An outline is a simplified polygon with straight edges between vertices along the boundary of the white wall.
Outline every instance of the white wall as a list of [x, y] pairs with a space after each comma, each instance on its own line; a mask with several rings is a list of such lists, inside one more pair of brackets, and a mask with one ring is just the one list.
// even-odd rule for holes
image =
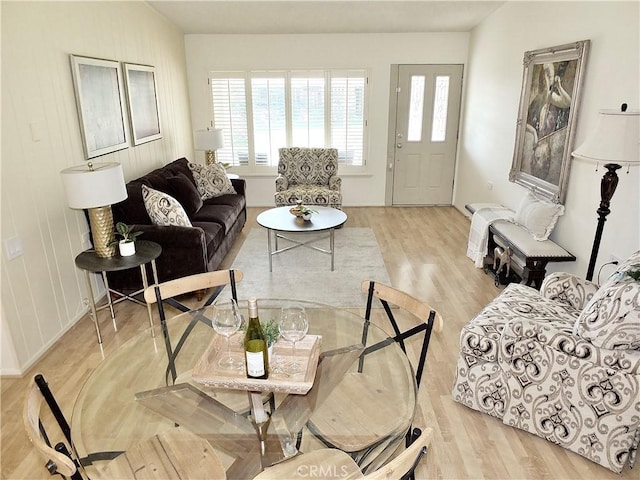
[[[210, 94], [207, 87], [208, 72], [214, 70], [307, 69], [367, 68], [370, 72], [369, 139], [368, 163], [370, 176], [343, 176], [343, 204], [349, 206], [384, 205], [386, 173], [390, 69], [390, 64], [464, 64], [467, 60], [468, 33], [439, 33], [435, 34], [356, 34], [296, 35], [187, 35], [185, 39], [193, 128], [203, 128], [209, 125], [212, 118]], [[250, 206], [272, 206], [275, 187], [274, 177], [247, 177], [247, 201]]]
[[[2, 2], [2, 204], [1, 226], [2, 240], [19, 235], [24, 247], [24, 255], [10, 261], [1, 255], [3, 321], [2, 326], [2, 373], [21, 373], [87, 311], [82, 299], [88, 296], [83, 272], [75, 268], [74, 257], [83, 250], [82, 235], [89, 230], [82, 214], [67, 207], [59, 172], [66, 167], [84, 162], [69, 59], [70, 53], [156, 66], [163, 139], [104, 156], [99, 160], [121, 162], [127, 179], [134, 178], [181, 156], [190, 156], [192, 151], [192, 131], [188, 100], [183, 35], [143, 2]], [[5, 352], [13, 345], [15, 352]], [[32, 131], [40, 138], [35, 141]]]
[[[591, 50], [587, 61], [582, 99], [576, 126], [576, 147], [584, 141], [595, 126], [598, 109], [617, 108], [626, 101], [632, 109], [640, 109], [640, 92], [638, 86], [640, 67], [639, 4], [635, 2], [507, 2], [472, 32], [460, 142], [454, 205], [461, 210], [469, 202], [497, 202], [516, 209], [525, 189], [507, 180], [511, 166], [522, 77], [524, 52], [587, 39], [591, 39]], [[584, 276], [587, 269], [597, 221], [596, 211], [600, 201], [600, 181], [605, 170], [594, 171], [594, 166], [578, 161], [572, 161], [566, 200], [566, 213], [559, 221], [551, 238], [576, 256], [576, 263], [549, 263], [549, 271], [567, 271]], [[596, 270], [614, 254], [625, 259], [640, 247], [640, 168], [635, 168], [628, 174], [621, 170], [618, 188], [611, 202], [612, 213], [607, 217]], [[613, 270], [608, 267], [602, 271], [604, 277]], [[487, 190], [487, 182], [493, 182], [493, 190]]]

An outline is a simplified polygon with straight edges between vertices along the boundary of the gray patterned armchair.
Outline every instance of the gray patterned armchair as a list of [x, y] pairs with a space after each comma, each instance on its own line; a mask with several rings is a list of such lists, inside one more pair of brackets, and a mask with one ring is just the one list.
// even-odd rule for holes
[[511, 284], [462, 329], [456, 379], [452, 391], [453, 399], [473, 409], [498, 417], [507, 425], [523, 429], [577, 453], [615, 472], [621, 472], [626, 464], [633, 466], [640, 438], [640, 283], [624, 273], [640, 262], [640, 250], [630, 257], [601, 287], [566, 273], [555, 273], [546, 277], [539, 291], [521, 284]]
[[293, 147], [279, 149], [278, 177], [276, 179], [276, 185], [275, 202], [276, 206], [295, 205], [299, 199], [306, 205], [316, 205], [340, 208], [342, 204], [341, 185], [341, 178], [337, 176], [338, 162], [338, 154], [337, 149], [329, 148], [306, 148]]

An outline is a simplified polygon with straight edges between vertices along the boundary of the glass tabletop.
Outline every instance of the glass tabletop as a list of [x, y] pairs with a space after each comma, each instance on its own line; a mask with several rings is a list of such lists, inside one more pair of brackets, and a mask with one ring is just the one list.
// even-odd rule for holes
[[[100, 452], [125, 451], [135, 444], [176, 425], [176, 419], [161, 415], [139, 401], [150, 391], [173, 385], [171, 375], [167, 375], [167, 355], [162, 334], [151, 337], [149, 330], [145, 330], [126, 342], [102, 362], [91, 375], [81, 390], [74, 406], [72, 417], [72, 436], [79, 457]], [[358, 359], [354, 362], [324, 402], [311, 402], [311, 421], [320, 426], [333, 414], [330, 408], [351, 409], [355, 403], [365, 413], [358, 431], [342, 431], [338, 424], [332, 433], [333, 437], [349, 439], [366, 434], [378, 437], [375, 452], [389, 451], [386, 447], [400, 442], [412, 422], [415, 409], [417, 392], [412, 368], [405, 355], [396, 343], [387, 341], [385, 346], [365, 355], [362, 373], [358, 373]], [[254, 431], [243, 422], [248, 410], [247, 392], [214, 388], [195, 382], [191, 377], [191, 371], [217, 335], [203, 310], [179, 314], [167, 321], [167, 330], [174, 351], [186, 328], [193, 327], [175, 360], [176, 376], [175, 387], [198, 397], [197, 405], [220, 405], [226, 416], [223, 422], [211, 415], [198, 419], [196, 412], [188, 414], [196, 427], [188, 428], [209, 441], [220, 456], [228, 472], [234, 472], [233, 478], [244, 477], [237, 472], [237, 463], [259, 443]], [[309, 323], [308, 335], [321, 335], [321, 352], [329, 352], [361, 344], [364, 319], [353, 313], [321, 304], [295, 301], [305, 307]], [[290, 300], [258, 299], [259, 313], [262, 322], [278, 319], [282, 305]], [[363, 374], [375, 388], [371, 393], [372, 398], [349, 398], [349, 386]], [[369, 329], [365, 347], [384, 342], [390, 335], [372, 324]], [[301, 448], [303, 452], [326, 447], [305, 429]], [[389, 412], [381, 412], [379, 402], [371, 401], [383, 396]], [[99, 478], [100, 462], [94, 462], [92, 477]], [[238, 305], [247, 320], [247, 302], [241, 300]], [[276, 405], [286, 404], [286, 395], [280, 394], [276, 399]]]

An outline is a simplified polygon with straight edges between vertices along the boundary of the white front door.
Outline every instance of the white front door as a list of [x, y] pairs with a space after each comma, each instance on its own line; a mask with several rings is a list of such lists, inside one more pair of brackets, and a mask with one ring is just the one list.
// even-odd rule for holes
[[448, 205], [452, 204], [453, 181], [458, 133], [463, 65], [398, 65], [396, 92], [396, 98], [389, 101], [396, 101], [396, 114], [394, 135], [393, 187], [392, 200], [393, 205]]

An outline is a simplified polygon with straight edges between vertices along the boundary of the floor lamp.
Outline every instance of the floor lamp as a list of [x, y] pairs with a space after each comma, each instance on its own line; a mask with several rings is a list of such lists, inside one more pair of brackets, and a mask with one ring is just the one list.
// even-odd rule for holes
[[627, 111], [627, 105], [623, 104], [620, 111], [610, 110], [603, 110], [599, 112], [597, 128], [588, 138], [572, 155], [576, 158], [598, 164], [603, 163], [607, 170], [601, 181], [601, 202], [597, 210], [598, 221], [586, 278], [589, 282], [592, 280], [605, 221], [607, 216], [610, 212], [610, 202], [616, 189], [618, 182], [617, 170], [624, 166], [628, 167], [640, 164], [639, 134], [640, 126], [640, 111]]
[[69, 207], [73, 209], [88, 209], [90, 225], [96, 256], [107, 258], [115, 256], [117, 251], [117, 245], [113, 243], [114, 237], [114, 226], [111, 205], [127, 199], [127, 193], [122, 168], [119, 163], [112, 162], [96, 163], [89, 162], [85, 164], [64, 169], [61, 173]]
[[205, 156], [206, 164], [209, 165], [216, 162], [215, 151], [220, 148], [225, 148], [223, 130], [219, 128], [209, 129], [203, 130], [197, 130], [194, 134], [195, 150], [205, 150]]

